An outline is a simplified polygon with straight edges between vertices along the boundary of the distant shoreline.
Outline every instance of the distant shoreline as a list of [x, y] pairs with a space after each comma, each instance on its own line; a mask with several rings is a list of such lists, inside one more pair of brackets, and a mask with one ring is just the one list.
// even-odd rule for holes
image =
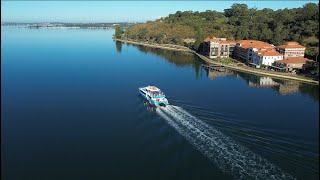
[[3, 22], [2, 21], [1, 26], [8, 26], [21, 27], [33, 29], [68, 29], [66, 28], [75, 29], [113, 29], [118, 25], [119, 25], [124, 28], [126, 28], [136, 23], [129, 23], [125, 22], [121, 23], [66, 23], [58, 22], [38, 23], [23, 23], [7, 22]]
[[140, 42], [129, 40], [113, 38], [116, 41], [124, 42], [132, 44], [141, 45], [149, 47], [165, 49], [170, 50], [176, 51], [180, 51], [194, 53], [194, 51], [186, 47], [177, 45], [168, 44], [164, 44], [148, 43]]
[[[227, 65], [224, 64], [223, 66], [230, 69], [238, 71], [245, 72], [250, 74], [261, 75], [272, 77], [279, 79], [294, 80], [311, 84], [319, 85], [319, 81], [313, 80], [308, 78], [295, 75], [295, 76], [290, 75], [282, 74], [278, 72], [264, 72], [264, 70], [253, 69], [248, 67], [235, 66]], [[122, 39], [112, 38], [116, 41], [122, 42], [139, 45], [150, 47], [163, 49], [177, 51], [188, 52], [193, 53], [208, 64], [216, 65], [220, 65], [222, 64], [218, 62], [214, 62], [213, 60], [206, 57], [186, 47], [177, 45], [170, 44], [166, 44], [162, 45], [162, 44], [151, 43], [147, 43], [129, 40], [127, 39]]]
[[110, 30], [115, 28], [113, 27], [81, 27], [77, 26], [67, 27], [63, 26], [59, 27], [59, 26], [48, 27], [42, 26], [44, 27], [36, 27], [24, 25], [2, 25], [0, 26], [9, 27], [25, 28], [32, 29], [105, 29]]

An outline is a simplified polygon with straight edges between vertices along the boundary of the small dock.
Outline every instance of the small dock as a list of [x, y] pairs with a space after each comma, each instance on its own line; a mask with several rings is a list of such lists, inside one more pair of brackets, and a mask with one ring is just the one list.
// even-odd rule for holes
[[221, 72], [225, 72], [226, 70], [224, 66], [222, 65], [208, 65], [204, 64], [201, 66], [205, 69], [207, 69]]

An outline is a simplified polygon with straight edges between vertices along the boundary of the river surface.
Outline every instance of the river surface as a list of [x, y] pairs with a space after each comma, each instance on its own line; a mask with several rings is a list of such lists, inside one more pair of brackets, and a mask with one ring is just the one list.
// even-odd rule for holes
[[[1, 177], [7, 180], [106, 179], [173, 179], [194, 180], [219, 179], [319, 179], [319, 86], [304, 84], [293, 81], [286, 81], [228, 70], [224, 72], [207, 71], [201, 67], [202, 63], [200, 59], [191, 54], [145, 47], [112, 41], [113, 30], [75, 29], [34, 29], [11, 27], [1, 27]], [[151, 109], [139, 95], [138, 88], [146, 85], [156, 85], [166, 93], [170, 105], [165, 108]]]

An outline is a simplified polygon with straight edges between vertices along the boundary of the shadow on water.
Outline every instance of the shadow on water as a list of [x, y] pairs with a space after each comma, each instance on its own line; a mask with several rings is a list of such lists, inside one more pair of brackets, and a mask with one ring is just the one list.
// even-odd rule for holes
[[254, 75], [242, 72], [226, 69], [226, 71], [222, 72], [211, 70], [209, 70], [205, 69], [206, 72], [209, 79], [213, 80], [219, 77], [227, 76], [231, 76], [243, 79], [250, 87], [257, 88], [270, 88], [282, 95], [288, 95], [292, 94], [296, 92], [299, 92], [310, 97], [315, 101], [319, 101], [319, 87], [318, 85], [314, 85], [302, 83], [297, 81], [294, 81], [282, 80], [269, 77], [263, 76]]
[[115, 40], [116, 49], [118, 53], [121, 53], [122, 51], [122, 42], [116, 41]]
[[[236, 77], [245, 80], [250, 87], [259, 88], [270, 88], [282, 95], [289, 95], [296, 92], [299, 92], [310, 97], [315, 101], [319, 101], [319, 85], [314, 85], [302, 83], [295, 81], [282, 80], [264, 76], [260, 76], [232, 70], [228, 69], [226, 71], [222, 72], [211, 70], [206, 70], [208, 79], [214, 80], [219, 77], [228, 76]], [[156, 48], [130, 44], [127, 43], [126, 45], [136, 47], [140, 51], [146, 54], [150, 53], [158, 56], [163, 58], [172, 64], [176, 65], [178, 67], [182, 67], [189, 66], [193, 67], [195, 71], [196, 79], [198, 79], [201, 72], [201, 67], [202, 63], [198, 57], [191, 53], [167, 50]], [[122, 42], [116, 42], [117, 51], [121, 53], [122, 46]]]
[[[193, 67], [195, 71], [196, 78], [198, 79], [200, 75], [201, 67], [202, 64], [201, 61], [195, 61], [198, 57], [191, 53], [187, 52], [174, 51], [161, 49], [159, 48], [148, 47], [144, 46], [131, 44], [127, 43], [126, 45], [136, 47], [137, 49], [145, 54], [152, 54], [160, 57], [172, 64], [176, 65], [178, 67]], [[117, 48], [118, 51], [118, 45], [116, 44]], [[121, 42], [117, 42], [117, 43], [121, 43], [122, 44]]]

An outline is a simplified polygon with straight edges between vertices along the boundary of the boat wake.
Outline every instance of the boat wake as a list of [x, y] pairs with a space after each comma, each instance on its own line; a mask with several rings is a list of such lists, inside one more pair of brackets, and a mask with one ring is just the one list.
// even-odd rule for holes
[[284, 172], [279, 168], [260, 156], [254, 153], [245, 147], [237, 143], [232, 139], [226, 136], [217, 130], [208, 125], [186, 111], [180, 107], [171, 105], [167, 105], [166, 107], [160, 107], [156, 109], [156, 112], [163, 118], [174, 128], [202, 153], [211, 161], [225, 173], [230, 173], [237, 179], [276, 179], [274, 180], [283, 179], [296, 179], [290, 175]]

